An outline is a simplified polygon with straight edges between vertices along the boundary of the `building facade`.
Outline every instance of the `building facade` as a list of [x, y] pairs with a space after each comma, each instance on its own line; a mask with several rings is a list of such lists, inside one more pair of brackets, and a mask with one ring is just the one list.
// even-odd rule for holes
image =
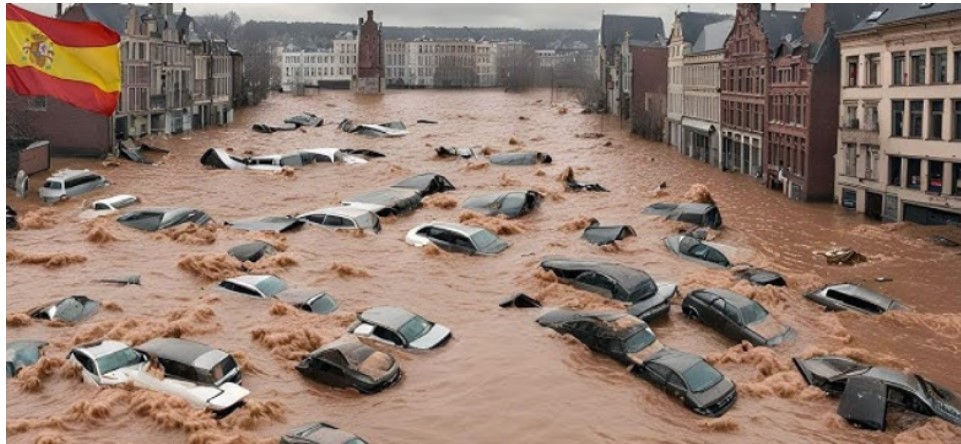
[[625, 57], [629, 58], [630, 51], [625, 49], [625, 42], [633, 39], [642, 42], [658, 42], [664, 40], [664, 29], [663, 22], [660, 18], [617, 15], [606, 14], [602, 16], [602, 21], [598, 39], [599, 75], [602, 87], [605, 91], [605, 106], [608, 111], [625, 119], [629, 113], [630, 105], [629, 91], [632, 86], [624, 84], [624, 76], [631, 66]]
[[280, 56], [280, 85], [282, 91], [302, 93], [304, 87], [321, 87], [333, 89], [349, 89], [353, 78], [357, 71], [358, 41], [356, 32], [341, 32], [336, 35], [333, 40], [332, 48], [309, 50], [297, 49], [291, 46], [283, 49]]
[[893, 222], [908, 221], [925, 224], [961, 223], [961, 26], [961, 6], [954, 4], [883, 4], [850, 31], [839, 35], [842, 68], [839, 111], [841, 128], [837, 139], [835, 200], [841, 205], [876, 219]]
[[663, 142], [668, 82], [667, 62], [668, 58], [668, 48], [659, 42], [642, 42], [630, 41], [629, 63], [632, 65], [623, 81], [630, 84], [631, 104], [630, 115], [632, 131], [645, 139]]
[[373, 11], [368, 9], [366, 20], [360, 17], [359, 22], [360, 31], [358, 41], [357, 70], [356, 76], [352, 77], [352, 89], [356, 92], [362, 94], [382, 94], [386, 88], [384, 43], [380, 24], [373, 20]]
[[[762, 166], [771, 164], [765, 156], [764, 135], [767, 129], [767, 117], [768, 71], [772, 53], [783, 37], [800, 35], [803, 12], [773, 11], [762, 11], [759, 3], [738, 3], [733, 27], [724, 44], [724, 57], [721, 63], [721, 161], [723, 169], [741, 172], [761, 179], [765, 170]], [[767, 168], [768, 175], [765, 181], [778, 181], [778, 168]]]
[[384, 44], [385, 60], [385, 73], [387, 86], [404, 86], [407, 75], [406, 68], [407, 54], [406, 43], [402, 40], [397, 39], [395, 40], [386, 40]]
[[683, 96], [681, 126], [681, 142], [680, 151], [684, 154], [721, 167], [720, 144], [720, 116], [721, 112], [720, 99], [720, 64], [724, 57], [723, 44], [733, 25], [733, 19], [726, 19], [705, 26], [689, 52], [684, 55], [682, 68]]

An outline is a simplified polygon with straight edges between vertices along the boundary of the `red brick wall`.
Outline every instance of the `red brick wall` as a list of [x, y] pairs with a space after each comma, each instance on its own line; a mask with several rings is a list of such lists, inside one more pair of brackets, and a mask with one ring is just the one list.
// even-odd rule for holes
[[373, 11], [367, 11], [367, 18], [361, 26], [359, 38], [358, 59], [358, 77], [364, 78], [375, 77], [384, 77], [383, 49], [382, 38], [378, 25], [373, 19]]
[[46, 111], [31, 111], [27, 109], [32, 98], [17, 95], [8, 90], [7, 111], [7, 119], [20, 119], [29, 121], [30, 136], [50, 141], [52, 156], [103, 157], [112, 147], [112, 138], [110, 131], [109, 117], [82, 110], [52, 98], [47, 98]]
[[809, 10], [804, 13], [802, 24], [803, 38], [806, 43], [815, 43], [820, 42], [824, 35], [825, 29], [827, 9], [827, 5], [823, 3], [812, 3]]
[[[636, 131], [642, 131], [642, 135], [647, 135], [655, 140], [661, 140], [663, 133], [663, 123], [666, 116], [666, 102], [668, 79], [668, 47], [647, 47], [631, 46], [630, 50], [632, 55], [631, 118]], [[651, 109], [644, 109], [649, 104]]]

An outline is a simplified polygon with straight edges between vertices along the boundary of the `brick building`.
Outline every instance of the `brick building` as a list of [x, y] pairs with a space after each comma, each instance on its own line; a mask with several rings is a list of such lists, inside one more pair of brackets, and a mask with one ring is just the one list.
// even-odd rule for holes
[[804, 12], [774, 11], [762, 11], [759, 3], [738, 3], [734, 25], [724, 44], [724, 58], [721, 63], [721, 161], [732, 170], [760, 178], [762, 174], [762, 165], [769, 163], [763, 158], [764, 136], [767, 125], [768, 70], [772, 54], [785, 36], [801, 36], [801, 20]]
[[846, 30], [868, 15], [875, 5], [871, 4], [832, 4], [814, 3], [804, 14], [801, 35], [785, 36], [777, 47], [769, 70], [767, 128], [764, 139], [765, 149], [765, 184], [770, 188], [780, 189], [791, 199], [806, 201], [832, 200], [834, 184], [834, 157], [837, 142], [840, 63], [840, 53], [835, 32]]
[[625, 63], [622, 56], [624, 52], [622, 48], [624, 41], [632, 39], [640, 41], [651, 42], [660, 41], [664, 35], [663, 21], [656, 17], [644, 17], [603, 14], [598, 40], [599, 54], [600, 79], [606, 94], [605, 100], [607, 109], [616, 115], [629, 114], [630, 102], [628, 95], [629, 85], [623, 85], [624, 70], [631, 65]]
[[631, 69], [627, 80], [631, 86], [630, 91], [630, 115], [632, 131], [649, 140], [662, 141], [664, 134], [664, 123], [666, 115], [666, 108], [668, 81], [667, 61], [668, 57], [668, 48], [661, 42], [640, 42], [630, 39], [629, 44]]
[[358, 40], [357, 73], [352, 79], [352, 88], [355, 92], [363, 94], [382, 94], [386, 88], [385, 65], [385, 47], [380, 24], [373, 20], [373, 11], [368, 9], [366, 20], [360, 17], [359, 22], [360, 31]]

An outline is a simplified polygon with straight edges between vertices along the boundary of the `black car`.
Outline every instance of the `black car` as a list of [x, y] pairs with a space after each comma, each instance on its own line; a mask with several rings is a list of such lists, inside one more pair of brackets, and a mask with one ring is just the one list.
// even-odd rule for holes
[[154, 208], [150, 209], [144, 209], [127, 213], [119, 217], [117, 221], [130, 227], [145, 231], [155, 231], [186, 223], [194, 223], [200, 225], [207, 223], [211, 220], [209, 216], [202, 211], [191, 208]]
[[369, 347], [352, 336], [345, 336], [340, 339], [315, 350], [297, 364], [296, 369], [304, 376], [315, 381], [338, 388], [353, 388], [364, 394], [376, 393], [394, 384], [402, 376], [399, 365], [392, 356]]
[[716, 248], [694, 237], [685, 235], [677, 235], [666, 238], [664, 241], [666, 247], [675, 254], [685, 259], [707, 266], [715, 268], [730, 268], [732, 264], [724, 254]]
[[272, 245], [262, 241], [255, 241], [235, 246], [228, 250], [228, 255], [233, 257], [242, 262], [256, 262], [265, 257], [276, 254], [276, 250]]
[[539, 206], [543, 199], [543, 195], [537, 191], [529, 190], [521, 190], [489, 194], [468, 198], [462, 206], [488, 216], [503, 215], [509, 218], [515, 218], [520, 217], [531, 212]]
[[393, 185], [392, 188], [397, 188], [412, 189], [417, 191], [424, 197], [433, 194], [454, 190], [455, 186], [445, 177], [441, 175], [433, 173], [423, 173], [403, 180]]
[[838, 413], [855, 426], [884, 431], [886, 424], [886, 415], [888, 407], [908, 410], [928, 416], [936, 416], [961, 427], [961, 397], [947, 389], [915, 374], [907, 374], [886, 368], [869, 366], [845, 357], [825, 356], [806, 359], [794, 358], [793, 362], [807, 383], [822, 389], [831, 395], [841, 397]]
[[626, 365], [641, 365], [651, 355], [663, 349], [655, 334], [645, 322], [634, 316], [624, 312], [596, 311], [576, 311], [564, 309], [558, 309], [547, 312], [535, 321], [542, 326], [550, 328], [562, 334], [569, 334], [596, 352], [610, 357]]
[[362, 208], [370, 211], [381, 217], [396, 216], [411, 213], [420, 207], [423, 196], [419, 190], [415, 188], [391, 187], [363, 193], [341, 203], [345, 205]]
[[738, 342], [745, 340], [756, 346], [774, 346], [795, 335], [794, 330], [783, 325], [775, 319], [758, 302], [728, 290], [716, 288], [708, 288], [693, 291], [687, 295], [682, 304], [682, 312], [690, 318], [698, 321], [714, 329], [724, 335]]
[[722, 226], [722, 219], [718, 208], [714, 204], [692, 203], [662, 203], [653, 204], [643, 210], [643, 214], [661, 215], [668, 219], [716, 229]]
[[280, 444], [367, 444], [367, 441], [349, 432], [347, 432], [327, 423], [318, 422], [299, 427], [287, 433], [280, 438]]
[[754, 285], [763, 286], [769, 285], [772, 286], [786, 286], [787, 283], [784, 277], [779, 273], [772, 271], [754, 267], [743, 267], [739, 266], [732, 269], [736, 277], [747, 280]]
[[582, 238], [595, 245], [607, 245], [626, 238], [637, 236], [635, 231], [630, 225], [616, 225], [602, 226], [595, 220], [583, 231]]
[[631, 304], [627, 309], [627, 312], [647, 322], [669, 311], [671, 298], [677, 293], [677, 285], [672, 283], [657, 283], [644, 271], [624, 266], [619, 264], [587, 260], [551, 259], [542, 262], [541, 267], [557, 276], [561, 282], [570, 284], [577, 288]]
[[634, 367], [634, 372], [672, 396], [681, 399], [685, 406], [700, 415], [715, 417], [721, 416], [734, 405], [737, 398], [736, 385], [699, 356], [669, 348], [665, 348], [647, 359], [644, 364]]
[[903, 305], [885, 296], [854, 284], [843, 283], [827, 286], [805, 294], [804, 297], [825, 307], [825, 310], [834, 311], [852, 310], [865, 314], [881, 314], [889, 310], [907, 309]]

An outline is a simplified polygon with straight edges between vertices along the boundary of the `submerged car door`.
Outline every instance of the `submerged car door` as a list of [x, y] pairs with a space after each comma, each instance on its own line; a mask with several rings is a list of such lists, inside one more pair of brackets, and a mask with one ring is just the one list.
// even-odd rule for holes
[[432, 241], [440, 248], [446, 251], [457, 251], [452, 243], [452, 237], [449, 231], [436, 227], [429, 227], [424, 235]]
[[683, 380], [676, 372], [669, 370], [665, 391], [672, 396], [682, 400], [685, 398], [688, 390]]
[[[730, 303], [724, 303], [721, 313], [720, 319], [719, 330], [725, 335], [738, 341], [745, 338], [739, 310]], [[723, 302], [723, 300], [719, 299], [718, 300]]]
[[648, 362], [643, 366], [644, 374], [648, 380], [658, 388], [665, 389], [668, 377], [671, 371], [666, 367], [656, 363]]
[[328, 350], [317, 357], [310, 367], [316, 369], [314, 375], [320, 380], [330, 385], [338, 387], [353, 386], [353, 380], [347, 376], [349, 365], [346, 359], [340, 351], [336, 350]]
[[614, 282], [607, 277], [598, 273], [592, 271], [588, 271], [577, 276], [573, 283], [572, 283], [574, 287], [602, 295], [608, 298], [614, 298]]

